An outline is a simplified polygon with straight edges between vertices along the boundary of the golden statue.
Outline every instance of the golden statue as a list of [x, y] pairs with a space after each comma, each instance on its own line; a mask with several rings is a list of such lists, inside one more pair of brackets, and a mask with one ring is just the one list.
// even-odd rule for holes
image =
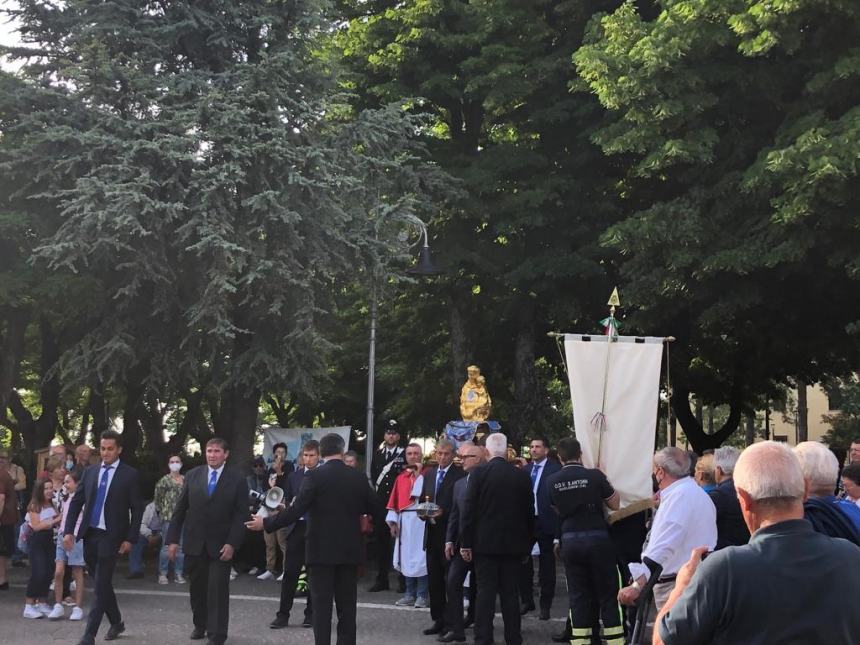
[[484, 421], [489, 418], [492, 407], [491, 399], [486, 387], [485, 379], [480, 373], [480, 369], [474, 365], [467, 367], [467, 380], [462, 387], [460, 398], [460, 411], [463, 421]]

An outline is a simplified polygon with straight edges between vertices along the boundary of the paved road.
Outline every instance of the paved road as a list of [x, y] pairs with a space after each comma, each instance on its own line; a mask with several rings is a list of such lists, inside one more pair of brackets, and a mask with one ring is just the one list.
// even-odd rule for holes
[[[119, 600], [127, 630], [116, 643], [131, 645], [189, 645], [198, 642], [187, 639], [191, 629], [187, 585], [159, 586], [151, 574], [144, 580], [127, 581], [122, 568], [115, 577]], [[298, 599], [292, 618], [299, 623], [282, 630], [270, 630], [268, 625], [277, 610], [279, 583], [272, 581], [262, 582], [244, 574], [231, 584], [231, 617], [229, 645], [274, 644], [313, 644], [312, 630], [300, 627], [304, 600]], [[429, 610], [396, 607], [392, 605], [399, 595], [393, 592], [366, 593], [369, 577], [359, 583], [358, 644], [430, 645], [435, 643], [435, 637], [422, 636], [421, 630], [430, 624]], [[0, 645], [76, 644], [83, 632], [83, 624], [68, 621], [28, 620], [22, 618], [23, 598], [28, 569], [10, 569], [11, 590], [0, 592]], [[552, 621], [539, 621], [533, 612], [523, 619], [524, 644], [549, 643], [551, 634], [560, 631], [565, 611], [563, 589], [558, 589], [560, 596], [555, 604]], [[501, 617], [496, 617], [496, 638], [503, 641]], [[100, 633], [99, 643], [106, 629], [106, 620]], [[85, 609], [88, 601], [85, 595]]]

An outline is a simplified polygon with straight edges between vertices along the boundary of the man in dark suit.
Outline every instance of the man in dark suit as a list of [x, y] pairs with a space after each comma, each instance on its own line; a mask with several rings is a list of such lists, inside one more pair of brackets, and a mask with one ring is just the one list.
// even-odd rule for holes
[[[387, 505], [396, 479], [405, 465], [405, 457], [404, 448], [400, 446], [401, 437], [396, 421], [391, 420], [384, 434], [384, 442], [381, 448], [375, 451], [371, 461], [371, 482], [378, 495], [381, 504], [384, 509]], [[388, 525], [384, 522], [375, 525], [374, 538], [376, 542], [377, 558], [377, 580], [367, 591], [376, 592], [390, 589], [388, 575], [392, 565], [393, 545]], [[401, 575], [398, 592], [405, 592], [405, 581]]]
[[716, 508], [717, 538], [715, 550], [719, 550], [729, 546], [741, 546], [747, 544], [750, 539], [750, 534], [742, 515], [734, 484], [733, 475], [734, 467], [740, 455], [740, 451], [735, 448], [728, 446], [717, 449], [714, 454], [715, 479], [717, 483], [717, 487], [708, 493]]
[[446, 589], [445, 582], [448, 567], [444, 552], [448, 521], [453, 504], [453, 492], [456, 482], [464, 477], [463, 469], [453, 463], [455, 446], [448, 438], [441, 438], [435, 447], [436, 466], [427, 470], [424, 475], [421, 501], [429, 500], [441, 507], [441, 514], [433, 519], [426, 521], [425, 528], [424, 543], [427, 567], [431, 617], [433, 624], [422, 632], [426, 635], [443, 633], [446, 602]]
[[528, 556], [533, 541], [534, 523], [534, 499], [528, 475], [506, 461], [507, 439], [502, 433], [492, 433], [484, 439], [490, 462], [471, 472], [460, 519], [460, 552], [465, 562], [474, 560], [478, 586], [475, 619], [475, 645], [488, 645], [493, 644], [493, 622], [496, 595], [499, 594], [504, 626], [506, 645], [521, 645], [523, 641], [520, 628], [521, 622], [518, 599], [518, 579], [523, 559]]
[[186, 569], [190, 578], [190, 598], [194, 627], [190, 638], [197, 641], [207, 635], [209, 645], [222, 645], [227, 639], [229, 619], [229, 588], [231, 564], [234, 555], [241, 545], [244, 535], [244, 519], [247, 515], [249, 491], [246, 479], [239, 470], [226, 466], [229, 450], [227, 441], [214, 437], [206, 443], [206, 465], [196, 467], [186, 474], [185, 481], [170, 523], [167, 538], [169, 560], [174, 560], [179, 548], [179, 540], [184, 527], [183, 549], [186, 557]]
[[[524, 470], [530, 477], [534, 499], [534, 521], [535, 531], [532, 541], [532, 549], [536, 542], [539, 547], [539, 551], [540, 615], [540, 620], [548, 620], [556, 586], [556, 564], [553, 547], [558, 517], [551, 504], [547, 482], [549, 476], [558, 472], [562, 467], [556, 460], [548, 458], [549, 444], [545, 436], [537, 436], [530, 443], [530, 452], [532, 463], [526, 466]], [[521, 569], [520, 590], [523, 614], [535, 609], [533, 586], [533, 562], [530, 556]]]
[[384, 509], [361, 472], [344, 464], [342, 459], [345, 447], [343, 439], [338, 434], [329, 434], [320, 439], [320, 454], [326, 463], [306, 474], [301, 489], [289, 508], [265, 522], [259, 517], [254, 517], [245, 525], [252, 530], [273, 530], [290, 525], [303, 517], [307, 519], [306, 560], [309, 571], [311, 595], [314, 607], [313, 616], [315, 645], [330, 645], [331, 639], [332, 599], [337, 605], [337, 645], [354, 645], [356, 641], [357, 568], [364, 559], [364, 543], [360, 525], [361, 514], [371, 514], [375, 523], [384, 524]]
[[[458, 450], [466, 476], [461, 478], [455, 483], [452, 498], [452, 505], [446, 530], [445, 556], [449, 563], [446, 585], [447, 599], [444, 622], [445, 632], [436, 639], [442, 643], [465, 642], [465, 627], [473, 621], [475, 608], [475, 578], [472, 564], [465, 562], [460, 554], [460, 520], [470, 472], [485, 462], [485, 453], [484, 448], [465, 441]], [[464, 583], [466, 576], [471, 570], [472, 574], [470, 589], [469, 619], [463, 620]]]
[[90, 574], [95, 578], [95, 598], [88, 617], [84, 635], [78, 645], [93, 645], [103, 616], [107, 615], [110, 625], [104, 640], [115, 640], [125, 629], [112, 583], [117, 554], [129, 553], [133, 544], [138, 540], [144, 508], [137, 471], [119, 460], [122, 450], [121, 435], [113, 430], [101, 433], [100, 444], [101, 465], [89, 468], [85, 471], [70, 505], [64, 530], [63, 546], [68, 552], [74, 547], [74, 529], [81, 511], [85, 509], [77, 537], [84, 540], [84, 555]]
[[[306, 544], [306, 519], [302, 518], [283, 529], [286, 534], [286, 549], [283, 578], [281, 585], [280, 605], [276, 617], [270, 625], [273, 630], [288, 627], [290, 612], [292, 608], [301, 571], [305, 564]], [[289, 504], [298, 495], [307, 473], [316, 468], [320, 460], [319, 441], [309, 439], [302, 448], [303, 466], [290, 474], [287, 480], [284, 500]], [[313, 606], [312, 599], [309, 593], [304, 614], [303, 627], [311, 627]], [[275, 517], [271, 516], [264, 519], [264, 526], [273, 524]]]

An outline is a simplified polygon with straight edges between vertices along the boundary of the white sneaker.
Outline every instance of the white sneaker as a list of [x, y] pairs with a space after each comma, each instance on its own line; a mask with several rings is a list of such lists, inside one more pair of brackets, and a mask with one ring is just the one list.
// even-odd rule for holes
[[182, 574], [181, 573], [177, 573], [176, 575], [175, 573], [175, 583], [180, 584], [184, 584], [186, 581]]
[[267, 570], [261, 574], [257, 576], [258, 581], [259, 580], [269, 580], [273, 578], [274, 578], [274, 574]]
[[282, 573], [281, 575], [277, 577], [276, 581], [278, 582], [282, 582], [283, 580], [284, 574]]
[[43, 615], [34, 605], [26, 604], [23, 613], [24, 618], [34, 619], [38, 619], [43, 618]]
[[164, 574], [159, 574], [158, 580], [158, 584], [161, 585], [167, 585], [168, 583], [168, 579], [166, 575]]
[[56, 620], [64, 617], [64, 606], [60, 603], [55, 603], [50, 613], [46, 616], [52, 620]]
[[259, 568], [255, 567], [252, 567], [248, 572], [249, 575], [258, 575], [259, 571]]
[[239, 575], [235, 568], [231, 567], [230, 574], [230, 579], [231, 581], [236, 579]]
[[83, 613], [80, 607], [74, 606], [68, 620], [75, 621], [80, 621], [83, 617]]
[[46, 616], [50, 614], [53, 610], [52, 607], [44, 603], [37, 603], [35, 606], [36, 610], [40, 612]]
[[74, 580], [70, 582], [70, 585], [69, 590], [73, 592], [77, 590], [76, 580], [75, 582]]

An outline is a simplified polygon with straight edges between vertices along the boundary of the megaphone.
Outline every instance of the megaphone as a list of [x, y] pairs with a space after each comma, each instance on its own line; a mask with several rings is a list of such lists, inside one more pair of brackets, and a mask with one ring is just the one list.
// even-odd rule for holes
[[283, 502], [285, 494], [283, 490], [279, 487], [276, 486], [269, 489], [266, 493], [258, 510], [255, 515], [265, 518], [277, 512], [278, 508]]

